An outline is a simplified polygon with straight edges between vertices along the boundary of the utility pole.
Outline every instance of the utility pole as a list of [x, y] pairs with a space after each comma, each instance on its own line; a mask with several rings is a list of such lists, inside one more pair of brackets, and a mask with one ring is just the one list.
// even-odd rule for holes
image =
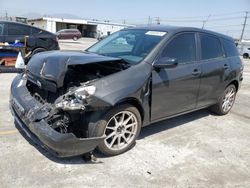
[[8, 13], [9, 12], [5, 11], [5, 18], [7, 22], [8, 20]]
[[151, 17], [149, 15], [148, 20], [148, 25], [151, 25]]
[[206, 28], [205, 27], [205, 23], [206, 24], [211, 15], [212, 14], [208, 15], [208, 18], [207, 16], [206, 20], [203, 21], [203, 24], [202, 29]]
[[156, 21], [157, 25], [160, 25], [160, 17], [156, 17]]
[[248, 16], [248, 12], [246, 12], [245, 18], [243, 26], [241, 35], [240, 40], [241, 41], [242, 41], [244, 34], [245, 28], [247, 21]]

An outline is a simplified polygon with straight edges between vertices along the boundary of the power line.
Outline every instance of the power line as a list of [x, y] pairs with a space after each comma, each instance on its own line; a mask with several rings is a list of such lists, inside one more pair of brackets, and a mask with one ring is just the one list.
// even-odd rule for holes
[[219, 25], [207, 26], [207, 28], [217, 28], [230, 27], [240, 26], [243, 24], [239, 24], [235, 25]]

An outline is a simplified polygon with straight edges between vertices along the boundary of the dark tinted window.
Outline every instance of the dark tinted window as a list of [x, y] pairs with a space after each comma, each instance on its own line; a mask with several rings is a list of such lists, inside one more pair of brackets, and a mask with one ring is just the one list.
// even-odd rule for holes
[[224, 56], [223, 55], [221, 44], [219, 39], [213, 36], [204, 34], [202, 34], [200, 35], [201, 45], [201, 52], [202, 58], [203, 60], [208, 59], [216, 58]]
[[32, 28], [32, 33], [33, 35], [42, 33], [42, 30], [38, 28]]
[[239, 53], [236, 47], [236, 45], [233, 41], [229, 41], [224, 39], [223, 42], [224, 49], [226, 53], [227, 56], [230, 57], [235, 56], [239, 56]]
[[3, 35], [4, 31], [4, 24], [2, 23], [0, 23], [0, 35]]
[[8, 35], [30, 35], [31, 33], [31, 29], [30, 27], [17, 24], [8, 24]]
[[187, 33], [179, 35], [172, 40], [166, 47], [163, 52], [162, 56], [165, 57], [175, 58], [177, 59], [179, 63], [195, 61], [196, 57], [196, 52], [195, 35], [192, 33]]

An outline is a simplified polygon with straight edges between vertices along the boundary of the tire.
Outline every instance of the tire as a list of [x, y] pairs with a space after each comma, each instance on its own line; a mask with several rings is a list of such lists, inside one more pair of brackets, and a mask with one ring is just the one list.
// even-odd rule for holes
[[249, 56], [246, 52], [244, 55], [243, 53], [243, 58], [248, 59], [249, 57]]
[[72, 40], [73, 39], [75, 41], [79, 40], [78, 39], [77, 36], [73, 36]]
[[[97, 150], [103, 154], [107, 156], [112, 156], [120, 154], [125, 152], [131, 148], [134, 144], [140, 132], [141, 128], [141, 116], [138, 109], [131, 105], [125, 104], [123, 105], [117, 106], [112, 109], [102, 116], [102, 118], [95, 123], [95, 127], [93, 132], [93, 136], [101, 136], [105, 135], [106, 137], [104, 141], [98, 145]], [[123, 116], [123, 125], [121, 122]], [[127, 119], [129, 121], [126, 123]]]
[[236, 94], [237, 93], [235, 85], [231, 84], [225, 90], [219, 100], [217, 104], [216, 104], [210, 108], [211, 111], [218, 115], [225, 115], [230, 111], [233, 106], [235, 100]]

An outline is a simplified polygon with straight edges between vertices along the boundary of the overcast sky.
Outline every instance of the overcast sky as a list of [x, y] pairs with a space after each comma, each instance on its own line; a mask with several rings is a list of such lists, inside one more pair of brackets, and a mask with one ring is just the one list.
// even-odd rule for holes
[[[72, 14], [82, 18], [92, 18], [104, 20], [110, 20], [116, 22], [121, 22], [124, 20], [128, 23], [143, 24], [147, 24], [149, 15], [152, 19], [153, 23], [155, 23], [156, 17], [159, 17], [162, 24], [179, 25], [201, 27], [203, 23], [202, 20], [208, 20], [205, 26], [209, 29], [221, 31], [229, 35], [239, 35], [244, 21], [245, 11], [250, 11], [250, 0], [173, 0], [169, 1], [165, 0], [88, 0], [72, 0], [68, 1], [58, 0], [44, 0], [40, 1], [32, 0], [0, 0], [0, 16], [4, 16], [7, 10], [9, 15], [21, 15], [29, 13], [36, 13], [50, 15], [61, 13]], [[249, 14], [248, 25], [246, 34], [249, 39], [250, 37], [250, 12]]]

